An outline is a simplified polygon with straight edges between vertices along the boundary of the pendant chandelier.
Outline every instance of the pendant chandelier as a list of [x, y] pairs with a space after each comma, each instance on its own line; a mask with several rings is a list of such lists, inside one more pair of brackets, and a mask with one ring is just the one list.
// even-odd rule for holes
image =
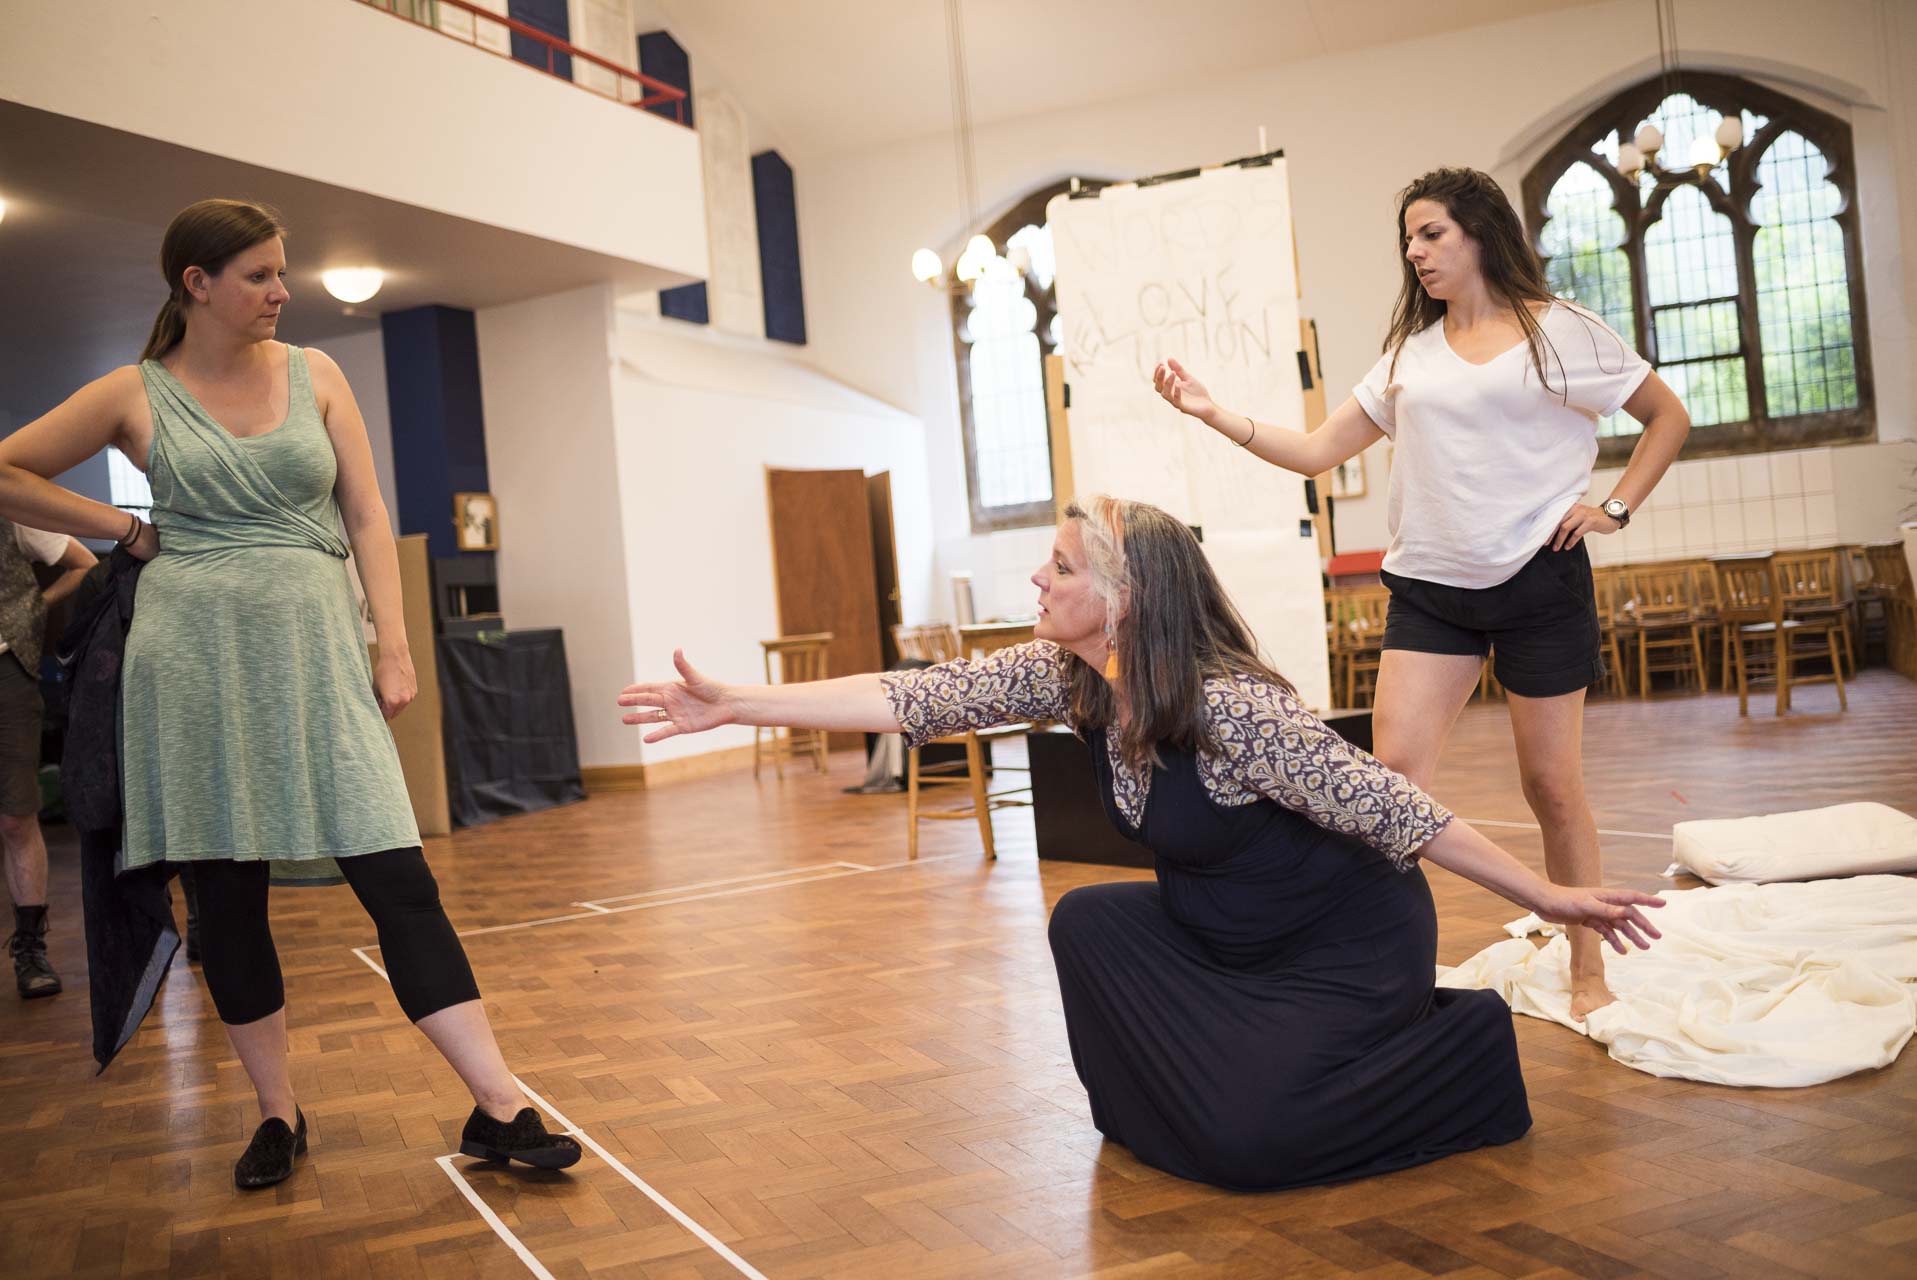
[[[1648, 119], [1641, 124], [1631, 140], [1619, 142], [1616, 169], [1634, 184], [1647, 166], [1655, 173], [1676, 174], [1687, 168], [1695, 169], [1699, 180], [1703, 180], [1744, 141], [1742, 119], [1734, 113], [1723, 116], [1713, 135], [1700, 135], [1693, 140], [1688, 154], [1680, 164], [1658, 165], [1657, 156], [1666, 144], [1662, 131]], [[1660, 105], [1680, 90], [1681, 74], [1675, 19], [1675, 0], [1654, 0], [1662, 87]]]

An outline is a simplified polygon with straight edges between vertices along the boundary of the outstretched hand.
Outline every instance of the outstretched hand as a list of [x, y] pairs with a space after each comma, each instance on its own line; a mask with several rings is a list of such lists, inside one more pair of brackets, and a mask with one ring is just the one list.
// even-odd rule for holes
[[680, 650], [675, 650], [673, 662], [681, 678], [674, 681], [639, 683], [627, 687], [618, 698], [619, 706], [636, 709], [622, 716], [623, 723], [638, 726], [658, 726], [642, 738], [645, 743], [654, 743], [679, 735], [700, 732], [733, 722], [729, 687], [705, 677], [694, 669]]
[[1635, 890], [1560, 886], [1553, 884], [1535, 911], [1541, 920], [1567, 927], [1585, 927], [1597, 932], [1620, 954], [1628, 954], [1623, 940], [1627, 940], [1640, 949], [1648, 949], [1651, 940], [1662, 936], [1638, 908], [1643, 907], [1657, 908], [1665, 905], [1662, 898]]
[[1176, 359], [1168, 359], [1155, 366], [1153, 378], [1154, 388], [1168, 403], [1185, 414], [1203, 419], [1216, 407], [1208, 392]]

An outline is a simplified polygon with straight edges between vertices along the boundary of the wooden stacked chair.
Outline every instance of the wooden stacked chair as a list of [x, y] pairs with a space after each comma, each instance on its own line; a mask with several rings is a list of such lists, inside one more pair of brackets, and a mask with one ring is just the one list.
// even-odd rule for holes
[[[1785, 616], [1785, 597], [1777, 575], [1776, 552], [1713, 557], [1720, 619], [1732, 646], [1741, 715], [1747, 715], [1750, 684], [1766, 676], [1776, 679], [1776, 714], [1789, 710], [1793, 685], [1810, 683], [1835, 682], [1841, 709], [1848, 707], [1834, 633], [1840, 624], [1828, 617], [1796, 619]], [[1798, 675], [1797, 664], [1807, 659], [1828, 659], [1830, 674]]]
[[1831, 639], [1853, 680], [1856, 674], [1856, 660], [1852, 637], [1850, 601], [1846, 598], [1842, 554], [1836, 547], [1817, 550], [1778, 552], [1775, 561], [1786, 617], [1806, 621], [1827, 619], [1835, 623]]
[[1617, 566], [1593, 569], [1594, 591], [1600, 629], [1600, 649], [1606, 665], [1605, 685], [1622, 698], [1626, 692], [1626, 673], [1623, 650], [1620, 646], [1617, 615], [1623, 586], [1624, 570]]
[[1698, 625], [1706, 667], [1703, 685], [1707, 690], [1710, 686], [1709, 671], [1714, 658], [1717, 662], [1718, 686], [1727, 691], [1733, 686], [1729, 651], [1719, 613], [1716, 590], [1716, 574], [1707, 557], [1685, 562], [1690, 584], [1694, 614]]
[[[921, 746], [909, 749], [907, 759], [908, 858], [917, 859], [921, 820], [974, 820], [977, 824], [986, 858], [997, 859], [990, 812], [998, 808], [1029, 804], [1029, 785], [992, 792], [989, 787], [985, 742], [1029, 733], [1034, 725], [1022, 723], [978, 731], [968, 730], [927, 742], [964, 746], [964, 761], [923, 764]], [[960, 628], [947, 623], [893, 628], [900, 658], [938, 663], [962, 657], [981, 657], [1002, 648], [1032, 640], [1033, 623], [985, 624]], [[967, 806], [946, 809], [922, 808], [922, 790], [931, 787], [966, 787], [970, 794]], [[1026, 769], [995, 764], [991, 773], [1029, 773]]]
[[[827, 655], [833, 636], [829, 631], [780, 637], [761, 641], [767, 684], [797, 683], [823, 679], [827, 674]], [[796, 756], [811, 756], [820, 774], [828, 771], [827, 734], [824, 730], [754, 727], [754, 777], [759, 777], [763, 760], [770, 756], [781, 779], [785, 761]]]
[[1884, 610], [1887, 655], [1892, 667], [1909, 678], [1917, 679], [1917, 595], [1914, 591], [1910, 567], [1901, 540], [1865, 544], [1864, 551], [1871, 575], [1871, 584]]
[[1707, 687], [1701, 625], [1694, 608], [1690, 573], [1686, 565], [1676, 564], [1635, 567], [1627, 574], [1629, 635], [1633, 642], [1640, 697], [1649, 697], [1652, 673], [1671, 672], [1694, 678], [1700, 691]]
[[1381, 586], [1337, 589], [1326, 594], [1331, 626], [1330, 634], [1334, 697], [1342, 696], [1341, 705], [1350, 709], [1371, 705], [1375, 698], [1377, 675], [1381, 667], [1383, 637], [1390, 596], [1389, 590]]

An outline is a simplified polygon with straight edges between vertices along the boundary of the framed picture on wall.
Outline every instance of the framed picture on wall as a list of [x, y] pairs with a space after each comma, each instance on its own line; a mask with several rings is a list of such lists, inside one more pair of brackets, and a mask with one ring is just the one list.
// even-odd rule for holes
[[499, 546], [498, 514], [493, 496], [487, 493], [455, 493], [454, 498], [454, 518], [457, 548], [461, 551], [497, 551]]
[[1366, 495], [1365, 453], [1360, 452], [1333, 469], [1331, 484], [1331, 496], [1336, 499], [1358, 498]]

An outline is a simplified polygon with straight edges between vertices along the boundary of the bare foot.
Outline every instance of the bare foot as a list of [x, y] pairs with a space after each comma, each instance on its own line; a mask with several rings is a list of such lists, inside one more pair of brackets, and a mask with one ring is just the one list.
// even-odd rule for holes
[[1573, 977], [1570, 1012], [1573, 1020], [1583, 1022], [1592, 1011], [1612, 1003], [1616, 997], [1609, 988], [1602, 973]]

